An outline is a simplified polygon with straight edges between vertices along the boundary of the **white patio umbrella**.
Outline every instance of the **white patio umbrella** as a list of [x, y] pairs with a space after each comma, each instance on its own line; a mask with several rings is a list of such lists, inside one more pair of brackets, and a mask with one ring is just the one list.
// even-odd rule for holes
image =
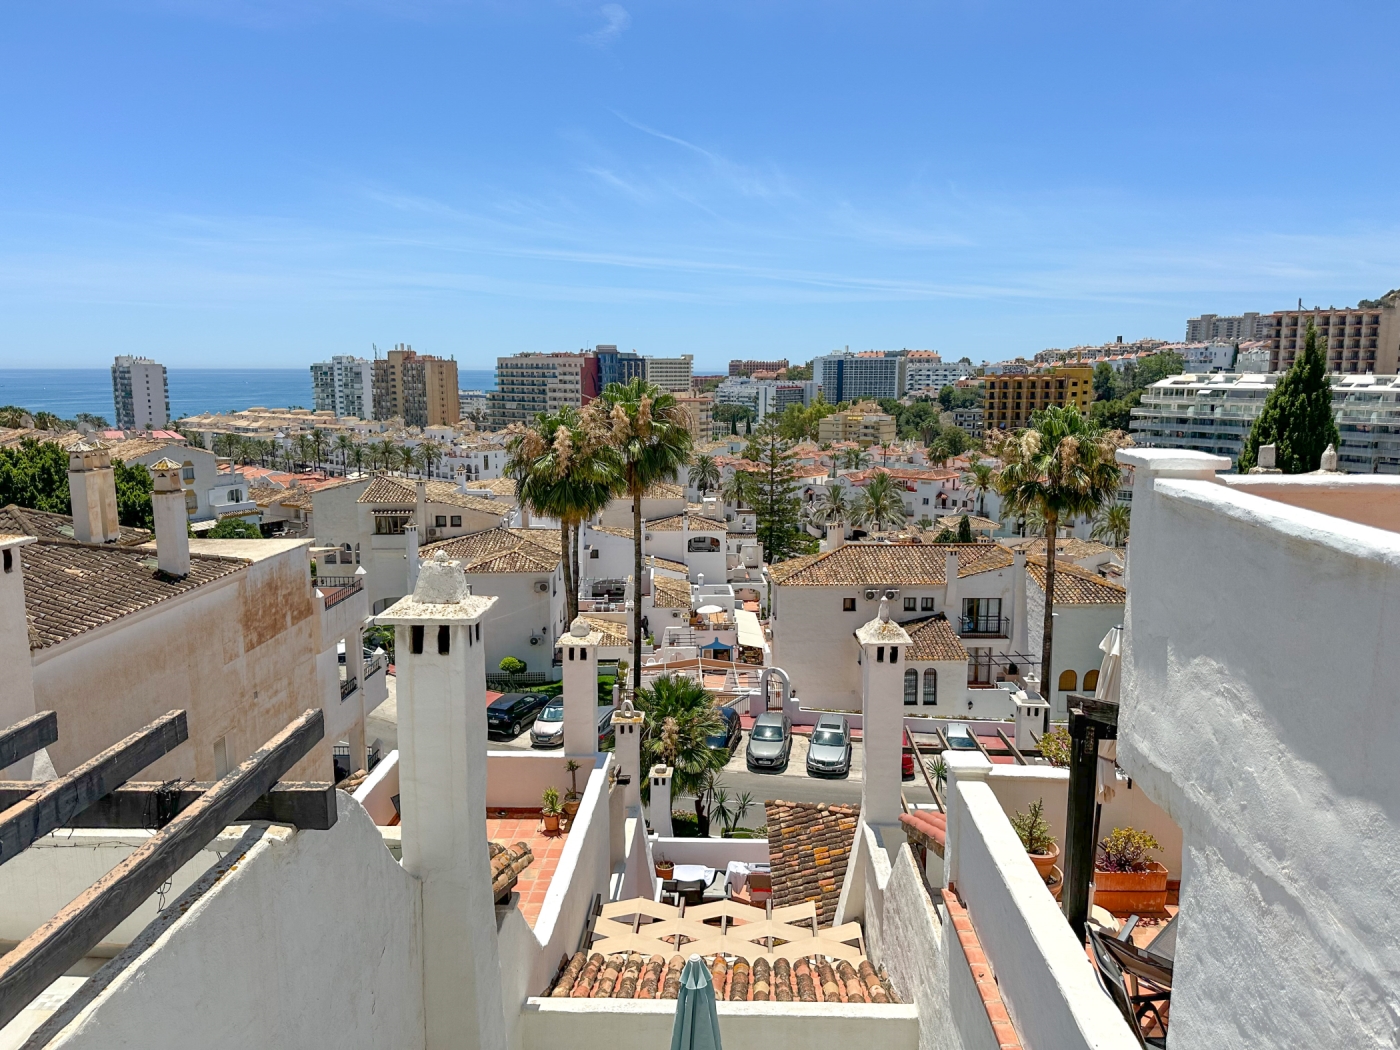
[[[1115, 703], [1119, 702], [1120, 687], [1121, 651], [1123, 628], [1117, 625], [1109, 630], [1099, 646], [1105, 655], [1101, 664], [1094, 698]], [[1101, 803], [1112, 800], [1116, 789], [1116, 739], [1100, 740], [1098, 747], [1097, 800]]]
[[713, 615], [725, 612], [724, 608], [713, 604], [707, 604], [697, 609], [696, 613], [700, 615]]

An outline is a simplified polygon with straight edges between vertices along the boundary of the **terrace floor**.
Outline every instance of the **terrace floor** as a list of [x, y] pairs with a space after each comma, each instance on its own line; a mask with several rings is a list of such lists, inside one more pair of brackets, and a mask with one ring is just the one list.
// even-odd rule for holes
[[487, 838], [509, 847], [518, 842], [526, 842], [530, 847], [535, 860], [519, 875], [515, 889], [519, 896], [518, 906], [532, 929], [538, 920], [548, 889], [559, 862], [568, 834], [564, 832], [549, 835], [545, 834], [539, 810], [516, 810], [492, 810], [487, 820]]

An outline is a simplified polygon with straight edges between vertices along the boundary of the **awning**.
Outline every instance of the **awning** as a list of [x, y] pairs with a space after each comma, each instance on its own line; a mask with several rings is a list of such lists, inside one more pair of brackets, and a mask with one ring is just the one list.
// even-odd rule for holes
[[372, 516], [399, 517], [407, 517], [413, 515], [415, 507], [406, 507], [404, 508], [393, 508], [389, 509], [379, 508], [375, 508], [371, 510]]
[[737, 638], [740, 646], [749, 647], [761, 650], [765, 648], [767, 643], [758, 616], [753, 612], [742, 609], [735, 609], [734, 615], [737, 631]]

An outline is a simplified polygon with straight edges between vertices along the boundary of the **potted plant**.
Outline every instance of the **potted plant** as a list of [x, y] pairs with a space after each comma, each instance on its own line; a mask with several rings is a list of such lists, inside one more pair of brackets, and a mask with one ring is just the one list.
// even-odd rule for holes
[[1048, 880], [1060, 854], [1060, 848], [1051, 834], [1050, 826], [1043, 816], [1043, 799], [1038, 799], [1023, 813], [1018, 811], [1011, 818], [1011, 823], [1041, 878]]
[[1160, 914], [1165, 912], [1167, 889], [1167, 868], [1146, 856], [1151, 851], [1160, 850], [1160, 845], [1151, 834], [1128, 827], [1114, 829], [1099, 845], [1101, 852], [1096, 861], [1094, 881], [1094, 903], [1115, 914]]
[[546, 833], [557, 833], [560, 828], [560, 819], [563, 809], [560, 793], [557, 788], [550, 786], [543, 790], [541, 811], [544, 823], [544, 829]]
[[563, 813], [569, 821], [573, 820], [580, 806], [581, 796], [577, 789], [576, 772], [581, 768], [579, 763], [572, 759], [567, 759], [565, 767], [571, 778], [571, 788], [564, 797], [563, 806]]
[[657, 854], [654, 859], [654, 868], [656, 876], [659, 880], [666, 881], [672, 879], [674, 872], [674, 863], [661, 854]]
[[1068, 766], [1072, 747], [1070, 735], [1066, 727], [1062, 725], [1057, 725], [1039, 739], [1039, 749], [1041, 756], [1054, 766], [1063, 768]]

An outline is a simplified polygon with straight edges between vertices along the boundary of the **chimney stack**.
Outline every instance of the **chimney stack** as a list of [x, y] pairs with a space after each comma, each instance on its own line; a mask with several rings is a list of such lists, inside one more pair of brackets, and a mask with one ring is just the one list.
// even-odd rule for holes
[[878, 616], [855, 632], [861, 651], [862, 703], [864, 770], [862, 786], [862, 820], [869, 826], [898, 826], [902, 810], [901, 795], [904, 718], [903, 683], [906, 666], [901, 658], [911, 643], [910, 637], [898, 623], [890, 619], [889, 598], [887, 594], [881, 601]]
[[188, 532], [188, 517], [181, 480], [181, 465], [168, 458], [163, 458], [152, 465], [153, 485], [152, 499], [159, 569], [170, 576], [183, 577], [189, 573], [191, 565]]
[[567, 756], [584, 758], [591, 764], [598, 752], [598, 732], [596, 719], [598, 686], [597, 649], [603, 636], [581, 617], [574, 620], [569, 629], [556, 643], [562, 662], [564, 723], [563, 728], [564, 751]]
[[114, 474], [107, 446], [100, 442], [83, 440], [68, 449], [70, 496], [75, 540], [94, 543], [115, 542], [119, 536], [119, 529]]

